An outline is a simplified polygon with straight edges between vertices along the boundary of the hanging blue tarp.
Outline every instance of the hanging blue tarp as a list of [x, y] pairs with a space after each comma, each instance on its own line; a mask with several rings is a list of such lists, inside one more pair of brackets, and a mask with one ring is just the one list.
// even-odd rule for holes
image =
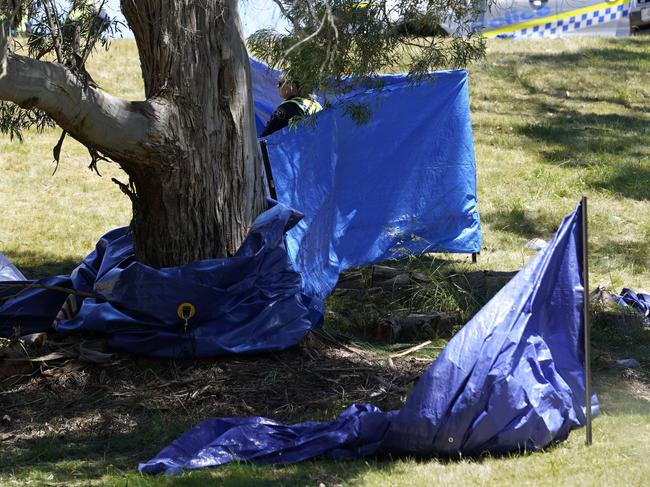
[[[295, 128], [286, 128], [267, 137], [268, 153], [279, 201], [303, 213], [305, 217], [287, 236], [287, 245], [297, 270], [303, 275], [306, 291], [324, 298], [332, 291], [340, 272], [353, 267], [426, 252], [475, 253], [481, 249], [480, 217], [477, 209], [476, 170], [470, 114], [467, 71], [439, 71], [425, 82], [416, 86], [406, 75], [380, 76], [376, 81], [380, 88], [369, 89], [357, 88], [350, 94], [338, 97], [331, 106]], [[256, 61], [252, 61], [254, 85], [268, 87], [265, 91], [255, 89], [258, 134], [275, 106], [280, 103], [276, 83], [279, 73]], [[367, 123], [357, 123], [349, 113], [352, 105], [371, 112]]]
[[[450, 252], [471, 253], [481, 251], [481, 234], [476, 192], [476, 173], [467, 86], [467, 73], [463, 71], [438, 72], [433, 81], [417, 86], [404, 77], [378, 90], [370, 90], [352, 95], [317, 115], [314, 124], [305, 123], [297, 130], [286, 129], [267, 137], [268, 151], [279, 201], [303, 213], [305, 217], [286, 237], [291, 257], [304, 278], [306, 291], [322, 297], [327, 296], [336, 284], [340, 272], [353, 267], [426, 252]], [[372, 111], [371, 119], [365, 124], [356, 123], [347, 113], [350, 102], [364, 105]]]
[[278, 83], [281, 74], [279, 71], [270, 69], [267, 65], [253, 58], [250, 58], [255, 117], [256, 127], [258, 136], [261, 134], [272, 113], [283, 100], [279, 95], [278, 87]]
[[[502, 453], [523, 449], [536, 450], [566, 438], [571, 430], [585, 424], [585, 380], [583, 370], [582, 312], [583, 302], [581, 212], [580, 207], [565, 219], [552, 241], [529, 262], [451, 341], [419, 381], [400, 410], [385, 413], [370, 405], [356, 405], [348, 408], [336, 421], [287, 425], [263, 418], [222, 418], [205, 421], [184, 434], [151, 460], [140, 465], [140, 471], [151, 473], [175, 473], [182, 470], [219, 465], [233, 461], [253, 461], [257, 463], [287, 464], [322, 455], [337, 458], [353, 458], [376, 453], [405, 453], [429, 455], [477, 455], [485, 452]], [[591, 400], [596, 413], [598, 407], [595, 395]]]

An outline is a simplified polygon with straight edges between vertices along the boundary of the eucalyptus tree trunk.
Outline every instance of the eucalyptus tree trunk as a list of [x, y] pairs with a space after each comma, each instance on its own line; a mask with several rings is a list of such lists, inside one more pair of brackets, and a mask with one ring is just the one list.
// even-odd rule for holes
[[145, 88], [146, 102], [130, 102], [118, 99], [84, 82], [63, 66], [9, 54], [7, 58], [7, 73], [0, 81], [0, 99], [9, 100], [25, 107], [40, 107], [72, 136], [89, 147], [119, 163], [131, 179], [131, 185], [122, 188], [132, 199], [135, 249], [138, 260], [156, 267], [174, 266], [193, 261], [232, 255], [242, 242], [257, 215], [263, 210], [265, 198], [255, 131], [249, 61], [241, 30], [236, 0], [122, 0], [122, 10], [134, 33], [138, 48]]
[[154, 162], [130, 171], [138, 193], [134, 203], [134, 227], [136, 238], [136, 252], [151, 263], [160, 266], [234, 254], [263, 205], [264, 197], [254, 122], [249, 60], [242, 36], [236, 0], [206, 1], [122, 0], [122, 9], [135, 35], [140, 58], [147, 99], [162, 99], [171, 106], [168, 125], [175, 138], [172, 144], [157, 152]]

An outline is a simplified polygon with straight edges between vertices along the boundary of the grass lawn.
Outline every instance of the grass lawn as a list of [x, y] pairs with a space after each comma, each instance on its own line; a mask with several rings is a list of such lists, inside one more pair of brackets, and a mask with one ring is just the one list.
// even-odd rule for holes
[[[484, 248], [477, 267], [469, 264], [467, 256], [448, 256], [414, 262], [433, 269], [515, 271], [534, 254], [524, 246], [531, 238], [550, 238], [564, 216], [573, 209], [583, 194], [590, 198], [591, 284], [619, 292], [622, 286], [650, 289], [650, 68], [650, 38], [646, 37], [618, 39], [579, 38], [530, 42], [490, 41], [486, 60], [470, 68], [470, 85], [478, 171], [479, 203], [484, 229]], [[208, 485], [406, 485], [647, 485], [650, 469], [650, 331], [630, 332], [605, 327], [595, 329], [595, 385], [604, 412], [594, 422], [594, 446], [584, 447], [583, 431], [574, 432], [568, 441], [541, 453], [452, 461], [403, 459], [344, 462], [315, 461], [285, 468], [235, 465], [216, 470], [195, 472], [171, 479], [143, 477], [134, 472], [138, 462], [149, 458], [175, 436], [210, 412], [185, 414], [182, 408], [150, 410], [147, 422], [135, 423], [126, 409], [108, 419], [124, 425], [119, 434], [94, 435], [92, 418], [101, 413], [102, 403], [73, 418], [61, 411], [31, 439], [5, 447], [0, 433], [0, 485]], [[0, 137], [0, 197], [5, 209], [0, 214], [0, 249], [30, 278], [71, 271], [92, 248], [99, 237], [109, 229], [129, 223], [130, 204], [110, 178], [125, 179], [116, 165], [100, 164], [101, 178], [87, 170], [89, 159], [83, 148], [70, 139], [64, 145], [61, 164], [54, 176], [51, 152], [59, 133], [51, 129], [42, 134], [26, 132], [24, 144]], [[120, 41], [91, 60], [89, 71], [100, 85], [116, 94], [133, 100], [143, 96], [134, 42]], [[333, 418], [350, 399], [337, 396], [335, 406], [324, 410], [316, 406], [287, 413], [283, 419]], [[71, 440], [54, 427], [56, 422], [74, 421], [87, 424], [84, 434]], [[642, 368], [632, 371], [610, 367], [612, 359], [637, 358]], [[466, 304], [446, 296], [443, 308], [462, 311]], [[428, 296], [423, 306], [435, 306], [441, 296]], [[329, 306], [339, 313], [346, 307], [334, 299]], [[267, 413], [254, 407], [248, 414]], [[474, 303], [465, 318], [481, 304]]]

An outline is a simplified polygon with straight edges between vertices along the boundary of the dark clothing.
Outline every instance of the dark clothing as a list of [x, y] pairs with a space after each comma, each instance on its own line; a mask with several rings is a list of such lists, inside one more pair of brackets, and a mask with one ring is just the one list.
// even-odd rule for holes
[[287, 126], [288, 126], [290, 119], [296, 116], [302, 117], [306, 114], [303, 109], [297, 104], [292, 102], [288, 99], [281, 103], [272, 114], [260, 137], [267, 136]]

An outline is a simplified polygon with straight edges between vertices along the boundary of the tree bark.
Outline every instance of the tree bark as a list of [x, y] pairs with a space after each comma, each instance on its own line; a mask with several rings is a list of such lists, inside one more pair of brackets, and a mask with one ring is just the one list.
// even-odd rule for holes
[[[236, 0], [122, 0], [122, 9], [134, 33], [138, 47], [145, 87], [146, 102], [130, 102], [121, 100], [85, 83], [66, 67], [9, 54], [6, 77], [0, 79], [0, 99], [12, 101], [24, 107], [36, 107], [43, 110], [76, 139], [119, 163], [131, 179], [133, 191], [127, 191], [133, 202], [134, 245], [138, 260], [156, 267], [174, 266], [203, 259], [231, 256], [239, 248], [257, 215], [264, 209], [265, 195], [255, 129], [249, 60], [242, 34]], [[0, 63], [6, 56], [6, 49], [0, 49]], [[3, 23], [0, 44], [6, 40]]]
[[17, 0], [0, 0], [0, 78], [6, 75], [6, 61], [8, 44], [10, 37], [10, 30], [20, 6], [20, 2]]
[[154, 166], [158, 163], [152, 156], [151, 146], [163, 145], [172, 134], [165, 121], [170, 107], [162, 100], [153, 99], [146, 102], [132, 102], [119, 99], [98, 88], [86, 85], [66, 67], [59, 64], [41, 61], [9, 53], [7, 57], [7, 74], [0, 79], [0, 99], [12, 102], [24, 108], [38, 108], [46, 112], [67, 132], [82, 143], [120, 162], [127, 171], [142, 165]]
[[134, 225], [137, 253], [154, 266], [166, 266], [208, 258], [232, 255], [239, 247], [257, 215], [263, 210], [265, 197], [255, 130], [249, 61], [241, 30], [236, 0], [178, 1], [156, 0], [122, 0], [122, 9], [134, 33], [138, 47], [147, 99], [163, 99], [174, 107], [167, 122], [175, 136], [173, 150], [159, 150], [159, 170], [130, 171], [137, 190], [134, 206]]

